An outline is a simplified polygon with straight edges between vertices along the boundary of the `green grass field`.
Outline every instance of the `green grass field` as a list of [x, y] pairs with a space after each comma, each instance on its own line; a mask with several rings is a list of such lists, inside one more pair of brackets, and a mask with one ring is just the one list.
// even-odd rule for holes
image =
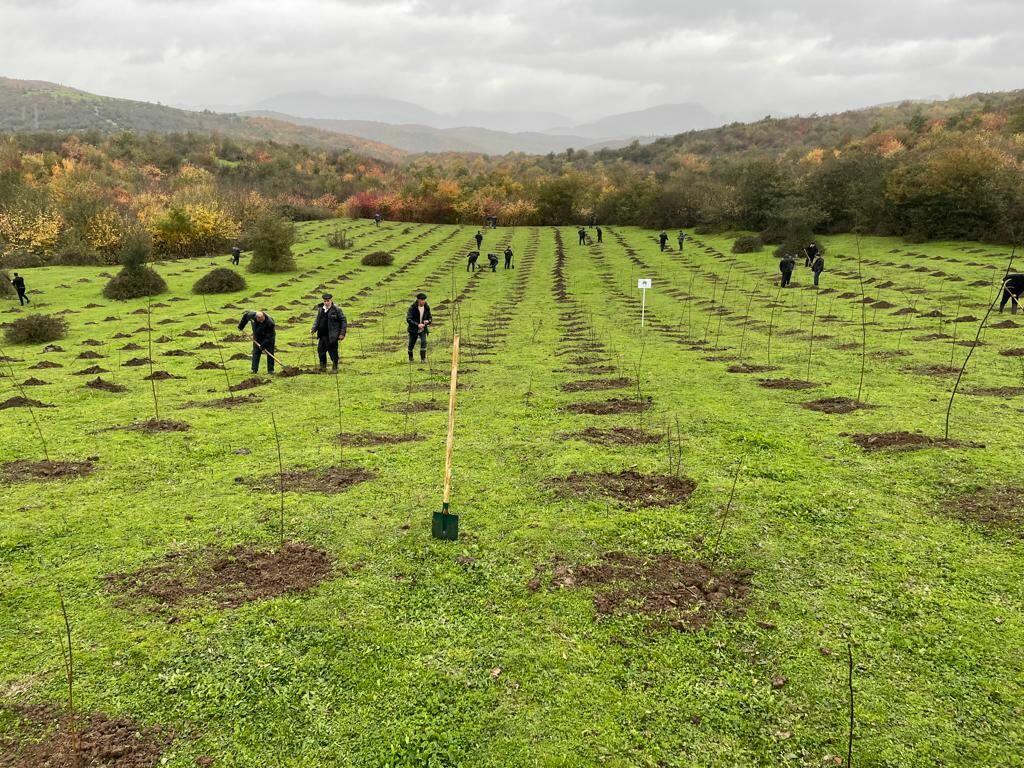
[[[847, 642], [854, 648], [855, 764], [862, 766], [1024, 766], [1024, 521], [1018, 501], [1024, 358], [1000, 353], [1023, 347], [1022, 327], [985, 328], [953, 405], [949, 444], [867, 452], [851, 436], [904, 431], [941, 439], [950, 391], [1010, 254], [966, 242], [909, 246], [883, 237], [863, 239], [863, 304], [853, 237], [825, 239], [827, 269], [817, 296], [806, 268], [781, 292], [771, 252], [732, 256], [728, 237], [693, 236], [683, 252], [659, 253], [654, 231], [611, 227], [602, 246], [578, 246], [574, 227], [501, 229], [486, 234], [484, 252], [515, 248], [516, 270], [467, 274], [464, 264], [475, 228], [347, 222], [356, 249], [339, 252], [325, 243], [336, 222], [301, 224], [297, 273], [247, 277], [247, 291], [208, 299], [213, 330], [191, 284], [210, 269], [210, 260], [158, 264], [171, 289], [152, 308], [153, 368], [180, 377], [157, 383], [161, 418], [187, 422], [189, 430], [155, 434], [117, 428], [155, 416], [149, 365], [125, 365], [148, 354], [146, 303], [103, 300], [101, 268], [25, 269], [33, 311], [64, 313], [72, 329], [58, 351], [6, 344], [0, 401], [20, 395], [14, 381], [43, 380], [24, 393], [54, 407], [0, 411], [0, 462], [43, 459], [34, 414], [53, 460], [95, 460], [94, 472], [80, 479], [0, 482], [0, 765], [18, 765], [44, 731], [24, 714], [26, 705], [66, 702], [58, 588], [66, 600], [72, 630], [77, 708], [164, 729], [159, 764], [170, 766], [821, 766], [845, 764], [848, 722]], [[106, 576], [183, 561], [187, 565], [242, 544], [273, 550], [280, 543], [274, 415], [286, 470], [344, 465], [373, 475], [339, 493], [286, 492], [285, 536], [329, 553], [334, 570], [313, 587], [227, 607], [214, 594], [173, 603], [114, 592]], [[195, 369], [250, 350], [248, 341], [228, 341], [243, 309], [266, 308], [278, 323], [278, 354], [286, 365], [315, 366], [308, 328], [323, 289], [331, 290], [353, 325], [341, 351], [340, 399], [332, 376], [275, 377], [235, 409], [194, 407], [227, 396], [224, 371]], [[718, 580], [748, 579], [749, 592], [698, 623], [703, 604], [670, 594], [645, 602], [657, 583], [591, 579], [608, 553], [709, 563]], [[578, 472], [677, 473], [669, 457], [681, 456], [681, 474], [696, 484], [690, 499], [665, 506], [622, 503], [584, 487], [566, 493], [556, 482]], [[451, 333], [457, 327], [463, 341], [452, 504], [463, 529], [458, 543], [430, 539], [431, 514], [441, 506]], [[404, 311], [418, 289], [428, 293], [436, 315], [428, 365], [406, 363]], [[616, 427], [645, 430], [661, 442], [616, 445], [588, 442], [573, 433]], [[858, 395], [866, 327], [862, 408], [838, 415], [801, 408], [806, 401]], [[651, 404], [646, 412], [577, 414], [573, 404], [612, 399]], [[423, 438], [372, 447], [340, 446], [338, 430]], [[125, 393], [96, 392], [78, 372], [95, 365]], [[361, 267], [359, 256], [382, 248], [395, 254], [391, 267]], [[638, 277], [654, 278], [641, 332]], [[247, 359], [228, 359], [230, 384], [250, 378]], [[564, 383], [609, 379], [608, 390], [567, 392]], [[766, 378], [811, 382], [802, 390], [765, 388]], [[26, 314], [6, 300], [4, 320]]]

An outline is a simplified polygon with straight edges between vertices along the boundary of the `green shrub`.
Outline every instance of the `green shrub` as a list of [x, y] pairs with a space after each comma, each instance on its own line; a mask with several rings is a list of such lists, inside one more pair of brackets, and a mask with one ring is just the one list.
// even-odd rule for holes
[[373, 266], [388, 266], [392, 264], [394, 260], [392, 254], [384, 251], [377, 251], [364, 255], [361, 261], [362, 265]]
[[68, 332], [68, 323], [63, 317], [47, 314], [31, 314], [13, 321], [5, 330], [5, 337], [8, 342], [14, 344], [48, 343], [63, 338]]
[[[816, 242], [814, 236], [789, 236], [779, 245], [775, 251], [775, 255], [780, 258], [787, 253], [792, 254], [798, 258], [798, 260], [804, 256], [805, 249], [812, 241]], [[819, 252], [824, 253], [824, 247], [818, 242]]]
[[732, 252], [738, 254], [759, 252], [764, 248], [764, 243], [761, 238], [755, 235], [748, 235], [737, 238], [734, 242], [732, 248]]
[[327, 242], [329, 246], [343, 250], [351, 248], [354, 246], [354, 241], [347, 237], [347, 230], [343, 229], [338, 229], [328, 235]]
[[166, 282], [155, 270], [146, 264], [152, 251], [151, 241], [144, 232], [137, 231], [128, 235], [119, 254], [119, 261], [122, 266], [121, 271], [109, 280], [102, 293], [107, 299], [124, 300], [161, 294], [167, 290]]
[[195, 282], [191, 291], [196, 294], [209, 294], [228, 293], [243, 290], [246, 286], [246, 282], [240, 273], [230, 268], [220, 267], [208, 273]]
[[291, 250], [296, 238], [295, 226], [291, 222], [279, 217], [265, 216], [257, 221], [247, 239], [253, 253], [248, 268], [249, 272], [264, 273], [275, 273], [291, 271], [297, 268]]

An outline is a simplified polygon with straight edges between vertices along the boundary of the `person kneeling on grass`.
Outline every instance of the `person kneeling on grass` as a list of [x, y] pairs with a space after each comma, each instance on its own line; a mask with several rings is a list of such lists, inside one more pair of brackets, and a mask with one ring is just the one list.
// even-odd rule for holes
[[408, 342], [408, 361], [413, 362], [413, 351], [418, 339], [420, 343], [420, 360], [425, 362], [428, 330], [432, 320], [431, 310], [426, 301], [427, 297], [425, 293], [419, 293], [407, 312]]
[[268, 374], [274, 374], [275, 361], [272, 356], [276, 349], [276, 328], [274, 320], [263, 310], [253, 312], [249, 310], [243, 314], [238, 326], [238, 330], [243, 330], [247, 324], [251, 324], [251, 337], [253, 341], [251, 370], [255, 374], [259, 372], [260, 358], [263, 353], [267, 353], [266, 368]]
[[1020, 302], [1020, 298], [1024, 292], [1024, 274], [1020, 273], [1011, 273], [1006, 275], [1003, 282], [1003, 290], [998, 312], [1002, 312], [1007, 302], [1012, 300], [1011, 309], [1011, 314], [1016, 314]]
[[479, 251], [471, 251], [468, 255], [467, 267], [467, 271], [476, 271], [476, 267], [479, 256]]
[[499, 262], [499, 257], [494, 253], [488, 253], [488, 261], [492, 272], [496, 272], [496, 269]]
[[339, 356], [338, 344], [345, 339], [347, 328], [347, 320], [340, 308], [335, 305], [331, 294], [327, 293], [322, 295], [323, 303], [316, 305], [317, 313], [310, 332], [318, 337], [317, 351], [320, 371], [325, 372], [327, 356], [331, 356], [333, 372], [337, 372]]

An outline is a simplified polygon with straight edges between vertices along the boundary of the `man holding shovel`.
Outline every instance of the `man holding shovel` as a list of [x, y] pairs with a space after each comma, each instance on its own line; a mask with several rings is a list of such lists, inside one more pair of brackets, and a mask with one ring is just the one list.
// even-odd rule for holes
[[428, 330], [432, 320], [431, 310], [426, 301], [427, 297], [425, 293], [418, 293], [416, 299], [408, 309], [406, 318], [408, 331], [408, 359], [411, 364], [413, 360], [413, 351], [418, 339], [420, 344], [420, 360], [425, 362]]
[[337, 372], [339, 356], [338, 347], [340, 341], [345, 339], [347, 328], [347, 320], [340, 308], [335, 305], [331, 294], [326, 293], [322, 295], [323, 302], [317, 306], [317, 312], [310, 333], [316, 335], [318, 340], [317, 349], [320, 372], [326, 371], [326, 365], [327, 355], [331, 356], [333, 372]]
[[253, 341], [252, 354], [252, 373], [258, 373], [261, 355], [267, 353], [266, 368], [268, 374], [273, 374], [275, 367], [276, 329], [274, 320], [263, 310], [253, 312], [248, 311], [243, 314], [238, 326], [239, 330], [243, 330], [247, 324], [251, 324], [250, 335]]

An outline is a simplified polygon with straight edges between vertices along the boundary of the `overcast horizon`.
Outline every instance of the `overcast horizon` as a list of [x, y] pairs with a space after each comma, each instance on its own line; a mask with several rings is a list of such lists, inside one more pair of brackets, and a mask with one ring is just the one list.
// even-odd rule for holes
[[175, 105], [245, 107], [282, 93], [317, 90], [327, 95], [366, 94], [409, 101], [440, 113], [486, 110], [562, 113], [579, 123], [610, 114], [683, 101], [702, 105], [727, 121], [756, 119], [765, 115], [828, 113], [906, 99], [942, 98], [980, 91], [1012, 90], [1024, 85], [1024, 7], [1009, 0], [952, 3], [948, 0], [912, 0], [899, 4], [868, 0], [855, 8], [845, 3], [780, 0], [767, 9], [752, 0], [716, 4], [657, 0], [566, 0], [555, 2], [496, 0], [482, 9], [467, 0], [411, 0], [373, 4], [326, 0], [300, 0], [287, 4], [230, 0], [77, 0], [45, 0], [33, 3], [0, 1], [0, 74], [14, 78], [52, 81], [99, 94]]

